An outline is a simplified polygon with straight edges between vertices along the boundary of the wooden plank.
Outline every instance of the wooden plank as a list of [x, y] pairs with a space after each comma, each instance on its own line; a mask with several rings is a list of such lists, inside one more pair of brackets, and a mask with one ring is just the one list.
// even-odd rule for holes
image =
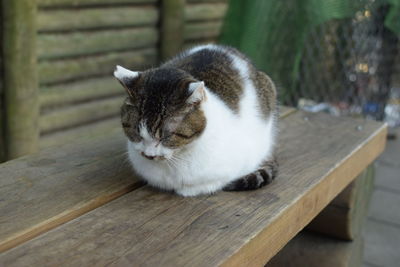
[[[42, 136], [40, 140], [40, 147], [43, 148], [71, 142], [78, 139], [81, 140], [95, 138], [101, 135], [107, 134], [112, 131], [119, 130], [120, 126], [120, 120], [119, 115], [117, 118], [113, 118], [71, 129], [62, 131], [55, 133]], [[290, 107], [282, 106], [280, 109], [280, 117], [282, 118], [287, 116], [296, 111], [295, 109]], [[61, 102], [62, 98], [62, 94], [60, 100]], [[95, 88], [99, 87], [93, 86]]]
[[120, 117], [118, 116], [108, 119], [107, 119], [77, 127], [41, 136], [40, 141], [39, 139], [41, 149], [50, 147], [54, 146], [58, 146], [70, 143], [76, 142], [77, 139], [81, 142], [92, 140], [101, 137], [115, 133], [121, 133]]
[[267, 267], [297, 267], [301, 266], [312, 267], [348, 267], [361, 266], [363, 250], [363, 239], [359, 238], [353, 242], [349, 242], [311, 233], [306, 232], [302, 232], [297, 235], [276, 255], [264, 266]]
[[222, 22], [223, 21], [213, 21], [211, 22], [198, 22], [194, 23], [194, 22], [185, 24], [184, 33], [184, 40], [188, 40], [209, 39], [214, 38], [216, 39], [219, 35], [221, 30]]
[[44, 87], [40, 88], [40, 104], [42, 112], [48, 109], [70, 105], [76, 103], [86, 102], [90, 100], [100, 99], [120, 95], [125, 91], [120, 87], [114, 77], [102, 77], [100, 78], [96, 78], [79, 81], [71, 83]]
[[69, 128], [111, 117], [116, 116], [120, 113], [120, 108], [123, 102], [125, 92], [120, 95], [115, 97], [109, 98], [103, 100], [91, 101], [91, 102], [78, 105], [75, 105], [61, 109], [57, 109], [51, 112], [41, 115], [40, 120], [40, 130], [42, 134], [43, 134], [63, 129]]
[[[78, 139], [82, 140], [94, 138], [101, 135], [107, 134], [111, 131], [114, 131], [115, 129], [120, 127], [120, 121], [119, 117], [105, 120], [75, 128], [74, 128], [43, 136], [40, 139], [40, 147], [45, 148], [65, 143], [71, 142]], [[294, 108], [286, 107], [281, 107], [281, 118], [285, 117], [296, 111]], [[63, 100], [61, 96], [60, 101]]]
[[0, 165], [0, 195], [2, 199], [0, 206], [0, 213], [2, 217], [0, 231], [0, 252], [8, 249], [93, 209], [133, 189], [139, 185], [132, 175], [131, 169], [126, 159], [125, 150], [125, 138], [121, 131], [111, 137], [106, 137], [95, 139], [90, 142], [72, 144], [42, 151], [37, 155], [7, 162]]
[[[260, 232], [261, 233], [227, 261], [226, 267], [231, 263], [237, 266], [244, 262], [256, 262], [260, 265], [268, 260], [279, 251], [282, 246], [275, 243], [284, 240], [288, 241], [296, 234], [291, 225], [293, 221], [299, 222], [302, 221], [302, 228], [317, 214], [363, 170], [383, 151], [386, 142], [387, 126], [383, 124], [368, 137], [364, 136], [361, 142], [347, 143], [355, 136], [357, 131], [370, 131], [363, 127], [367, 126], [365, 121], [352, 121], [348, 120], [342, 130], [346, 129], [347, 134], [336, 140], [324, 149], [325, 153], [336, 153], [339, 148], [347, 145], [351, 146], [351, 153], [343, 154], [336, 159], [338, 163], [335, 167], [331, 167], [329, 172], [324, 175], [325, 177], [321, 180], [303, 197], [293, 205], [281, 213], [281, 218], [288, 224], [286, 228], [278, 223], [274, 223]], [[311, 123], [320, 128], [314, 133], [324, 136], [324, 141], [327, 142], [331, 135], [324, 130], [335, 128], [336, 124], [341, 128], [341, 122], [345, 122], [343, 118], [334, 119], [326, 117], [324, 121], [317, 122], [311, 118]], [[302, 161], [307, 159], [301, 156], [314, 153], [308, 149], [316, 144], [321, 145], [315, 136], [314, 140], [309, 139], [308, 144], [303, 144], [307, 149], [298, 154]], [[315, 162], [325, 161], [318, 156], [308, 164], [316, 173]], [[310, 117], [317, 116], [309, 114], [301, 118], [309, 121]], [[261, 255], [260, 251], [268, 251], [267, 255]], [[335, 160], [329, 159], [330, 163], [335, 162]], [[292, 157], [294, 152], [287, 155]], [[274, 238], [270, 238], [269, 235], [274, 235]], [[341, 136], [337, 132], [336, 137]], [[300, 168], [307, 168], [307, 166], [303, 166]], [[271, 246], [274, 249], [267, 249]], [[327, 122], [334, 123], [329, 125]]]
[[161, 3], [161, 35], [160, 52], [161, 60], [165, 60], [174, 56], [182, 49], [183, 41], [184, 15], [185, 0], [162, 0]]
[[[2, 217], [0, 224], [0, 252], [7, 250], [20, 244], [102, 205], [115, 198], [130, 191], [139, 186], [138, 180], [134, 178], [126, 157], [126, 139], [120, 130], [116, 132], [113, 121], [108, 128], [97, 128], [101, 131], [105, 129], [110, 133], [106, 134], [94, 133], [94, 138], [89, 141], [83, 140], [78, 143], [76, 139], [71, 144], [60, 147], [58, 142], [56, 148], [43, 150], [39, 154], [11, 161], [0, 165], [0, 194], [1, 198], [0, 205], [0, 213]], [[56, 134], [43, 136], [44, 144], [48, 145], [54, 144], [54, 140], [46, 140], [47, 137], [56, 139], [65, 137], [61, 132]], [[68, 138], [77, 134], [71, 131], [64, 131], [65, 134], [71, 134]]]
[[298, 112], [287, 117], [281, 121], [280, 141], [282, 145], [279, 155], [281, 167], [281, 172], [276, 182], [259, 190], [248, 192], [221, 192], [216, 195], [185, 198], [168, 193], [161, 192], [146, 186], [138, 189], [73, 221], [5, 253], [0, 256], [0, 264], [15, 266], [27, 264], [34, 265], [125, 265], [134, 263], [139, 266], [217, 266], [262, 266], [315, 216], [368, 165], [382, 152], [386, 138], [386, 127], [379, 123], [361, 120], [333, 118], [325, 114], [309, 114]]
[[37, 20], [39, 32], [56, 31], [89, 30], [109, 28], [122, 27], [141, 26], [156, 25], [159, 18], [159, 13], [156, 6], [152, 6], [134, 7], [127, 6], [123, 7], [95, 8], [62, 10], [39, 10]]
[[122, 52], [78, 58], [53, 61], [44, 61], [39, 63], [38, 66], [39, 76], [41, 84], [48, 84], [66, 82], [93, 76], [112, 75], [112, 72], [117, 64], [122, 65], [128, 68], [132, 68], [140, 70], [155, 64], [157, 60], [157, 50], [156, 47], [126, 52]]
[[37, 82], [36, 57], [36, 6], [34, 1], [27, 0], [13, 1], [2, 0], [2, 6], [8, 8], [2, 8], [1, 12], [2, 22], [1, 33], [3, 42], [2, 46], [3, 62], [4, 103], [5, 117], [4, 128], [6, 143], [6, 158], [10, 159], [18, 157], [22, 155], [36, 151], [38, 147], [38, 133], [39, 135], [38, 122], [39, 108]]
[[307, 225], [306, 229], [312, 231], [320, 233], [329, 236], [349, 241], [350, 240], [356, 240], [361, 233], [368, 209], [373, 186], [373, 168], [370, 166], [354, 181], [344, 190], [315, 218]]
[[136, 48], [151, 47], [155, 46], [158, 40], [158, 32], [156, 28], [148, 27], [143, 28], [127, 29], [118, 29], [102, 31], [88, 32], [83, 33], [81, 32], [63, 33], [43, 34], [38, 34], [38, 49], [37, 51], [39, 59], [50, 59], [74, 56], [80, 56], [124, 50], [132, 50]]
[[129, 4], [157, 3], [157, 0], [103, 0], [36, 0], [39, 6], [42, 7], [70, 7], [85, 6], [89, 6], [94, 5], [92, 6], [101, 5], [108, 5]]
[[186, 6], [185, 11], [185, 20], [188, 22], [198, 21], [211, 20], [220, 20], [224, 18], [226, 11], [228, 6], [227, 3], [199, 3], [197, 4], [190, 4]]

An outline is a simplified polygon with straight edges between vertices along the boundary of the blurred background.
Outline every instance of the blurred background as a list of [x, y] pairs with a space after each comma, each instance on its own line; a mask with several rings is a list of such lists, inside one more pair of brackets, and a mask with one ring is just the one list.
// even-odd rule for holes
[[217, 42], [234, 46], [249, 56], [258, 67], [270, 75], [279, 87], [281, 104], [297, 107], [310, 111], [326, 111], [336, 116], [343, 115], [362, 116], [388, 122], [392, 128], [400, 124], [400, 58], [398, 37], [400, 33], [399, 0], [324, 0], [283, 1], [271, 0], [262, 1], [216, 0], [65, 0], [9, 1], [3, 0], [2, 5], [2, 45], [0, 88], [1, 141], [0, 158], [6, 160], [46, 147], [66, 143], [77, 138], [89, 138], [113, 129], [118, 125], [119, 107], [124, 94], [111, 75], [115, 65], [119, 64], [138, 71], [157, 65], [183, 49], [197, 44]]
[[61, 145], [72, 141], [89, 139], [119, 130], [119, 109], [125, 93], [111, 75], [116, 64], [135, 70], [142, 70], [157, 65], [185, 48], [204, 43], [220, 43], [234, 46], [250, 57], [256, 66], [271, 76], [278, 86], [280, 103], [313, 112], [326, 112], [336, 116], [354, 116], [384, 121], [391, 127], [387, 152], [377, 161], [377, 200], [386, 203], [371, 204], [375, 211], [370, 214], [369, 233], [374, 233], [367, 238], [365, 266], [393, 266], [399, 259], [395, 252], [400, 246], [400, 208], [391, 209], [388, 218], [379, 207], [400, 207], [400, 147], [398, 139], [400, 120], [400, 0], [229, 0], [17, 0], [2, 0], [0, 8], [1, 23], [0, 52], [0, 161], [4, 161], [48, 147]]
[[400, 24], [399, 1], [379, 1], [371, 0], [353, 1], [349, 0], [305, 1], [292, 1], [254, 1], [250, 4], [243, 1], [232, 1], [222, 35], [222, 42], [234, 45], [249, 55], [259, 68], [267, 72], [280, 87], [280, 99], [282, 104], [318, 111], [324, 110], [334, 115], [361, 115], [380, 120], [385, 119], [393, 126], [399, 124], [398, 115], [395, 119], [389, 109], [385, 114], [385, 108], [390, 97], [399, 100], [400, 72], [400, 59], [398, 37], [400, 33]]

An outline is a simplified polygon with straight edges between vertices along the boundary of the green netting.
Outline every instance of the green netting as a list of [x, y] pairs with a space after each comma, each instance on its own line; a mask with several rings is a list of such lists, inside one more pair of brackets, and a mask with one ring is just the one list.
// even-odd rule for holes
[[385, 21], [385, 26], [387, 27], [398, 35], [400, 35], [400, 0], [387, 0], [388, 3], [390, 3], [391, 7]]
[[296, 89], [305, 42], [311, 30], [317, 26], [330, 21], [355, 17], [357, 11], [362, 10], [366, 5], [375, 8], [383, 4], [390, 3], [390, 10], [385, 20], [385, 26], [400, 35], [400, 0], [384, 0], [380, 1], [368, 0], [269, 0], [230, 0], [229, 6], [220, 41], [224, 44], [235, 46], [251, 58], [257, 67], [267, 72], [278, 84], [283, 89], [281, 97], [283, 101]]

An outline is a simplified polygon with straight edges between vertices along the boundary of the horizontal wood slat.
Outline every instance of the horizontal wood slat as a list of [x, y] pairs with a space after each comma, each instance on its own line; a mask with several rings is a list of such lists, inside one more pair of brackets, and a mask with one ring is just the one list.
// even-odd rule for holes
[[38, 43], [37, 47], [38, 47], [37, 51], [39, 59], [51, 59], [64, 57], [90, 55], [93, 54], [117, 51], [122, 50], [131, 50], [136, 48], [151, 47], [156, 45], [158, 38], [158, 32], [156, 28], [145, 27], [147, 28], [125, 29], [119, 29], [102, 31], [88, 32], [59, 33], [55, 34], [39, 34], [37, 39]]
[[190, 4], [186, 6], [185, 11], [185, 20], [188, 21], [214, 20], [219, 19], [223, 19], [224, 16], [226, 12], [228, 6], [227, 3], [201, 3], [199, 4]]
[[[281, 121], [280, 141], [281, 147], [279, 154], [281, 172], [277, 180], [267, 187], [252, 192], [223, 192], [210, 196], [203, 196], [192, 198], [184, 198], [168, 193], [160, 192], [149, 187], [142, 187], [69, 223], [4, 253], [0, 257], [0, 264], [15, 266], [27, 264], [34, 265], [104, 265], [108, 264], [121, 265], [132, 263], [143, 266], [215, 266], [223, 263], [223, 266], [238, 266], [263, 265], [270, 258], [299, 231], [373, 160], [383, 149], [386, 138], [386, 127], [379, 123], [361, 120], [333, 118], [325, 114], [310, 114], [296, 111]], [[96, 165], [102, 170], [109, 165], [107, 156], [101, 159], [101, 165]], [[24, 200], [19, 200], [12, 210], [15, 214], [19, 210], [18, 206]], [[16, 167], [9, 167], [2, 172], [17, 175], [10, 171]], [[112, 146], [103, 144], [102, 149], [112, 149]], [[94, 180], [99, 182], [101, 171]], [[28, 214], [21, 215], [27, 222]], [[363, 130], [359, 131], [357, 125], [361, 125]], [[76, 170], [70, 166], [69, 173]], [[34, 228], [36, 224], [31, 224], [30, 229]], [[43, 219], [49, 216], [42, 214]], [[114, 147], [121, 145], [114, 143]]]
[[106, 5], [127, 4], [134, 4], [151, 3], [155, 3], [158, 1], [156, 0], [36, 0], [37, 4], [41, 7], [51, 7], [64, 6], [62, 7], [69, 6], [79, 6], [98, 5]]
[[210, 22], [198, 22], [186, 23], [184, 29], [184, 36], [185, 40], [189, 40], [206, 39], [216, 38], [219, 36], [222, 25], [222, 21], [214, 21]]
[[0, 208], [2, 216], [0, 231], [0, 252], [10, 248], [37, 235], [93, 209], [133, 189], [139, 184], [132, 176], [131, 170], [126, 161], [125, 150], [125, 138], [121, 131], [110, 138], [100, 138], [84, 144], [76, 143], [69, 145], [41, 151], [40, 154], [29, 157], [24, 157], [14, 161], [10, 161], [0, 165], [0, 194], [6, 202], [2, 201]]
[[61, 109], [57, 109], [51, 112], [44, 114], [40, 116], [40, 130], [42, 134], [45, 133], [80, 125], [88, 123], [113, 116], [117, 116], [119, 114], [121, 105], [122, 105], [124, 97], [124, 93], [119, 96], [107, 99], [94, 101]]
[[108, 97], [117, 95], [121, 95], [124, 91], [114, 77], [110, 77], [94, 78], [67, 84], [63, 84], [41, 88], [39, 97], [42, 110], [54, 107], [59, 107], [96, 99]]
[[42, 10], [38, 12], [37, 25], [39, 31], [61, 31], [84, 30], [121, 27], [125, 27], [151, 25], [156, 25], [159, 17], [159, 12], [156, 6], [134, 7], [95, 8], [75, 10], [77, 9], [65, 10]]
[[84, 78], [94, 76], [109, 75], [111, 76], [114, 69], [117, 64], [130, 68], [141, 70], [155, 64], [157, 61], [157, 50], [155, 47], [146, 49], [124, 52], [112, 53], [87, 57], [69, 59], [53, 61], [43, 61], [38, 64], [39, 80], [41, 84], [57, 83]]
[[[69, 139], [67, 141], [75, 141], [71, 144], [60, 148], [58, 140], [68, 135], [67, 138], [82, 136], [77, 128], [43, 136], [41, 145], [46, 146], [59, 145], [55, 148], [43, 150], [40, 154], [11, 161], [0, 165], [0, 175], [5, 178], [0, 179], [0, 194], [7, 201], [0, 204], [0, 212], [5, 220], [0, 223], [0, 252], [10, 248], [35, 236], [70, 220], [93, 208], [100, 206], [111, 199], [109, 196], [121, 195], [117, 192], [127, 192], [138, 184], [132, 173], [126, 157], [126, 139], [122, 133], [119, 118], [102, 121], [107, 125], [98, 124], [102, 133], [93, 133], [93, 138], [84, 143]], [[281, 114], [287, 114], [293, 110], [290, 108], [283, 108]], [[119, 129], [114, 130], [117, 124]], [[0, 267], [2, 263], [0, 259]]]
[[79, 142], [88, 141], [112, 134], [113, 133], [122, 133], [120, 118], [119, 114], [118, 116], [111, 118], [91, 123], [57, 132], [41, 136], [39, 141], [39, 145], [41, 149], [50, 147], [54, 146], [58, 146], [66, 144], [75, 142], [79, 139]]

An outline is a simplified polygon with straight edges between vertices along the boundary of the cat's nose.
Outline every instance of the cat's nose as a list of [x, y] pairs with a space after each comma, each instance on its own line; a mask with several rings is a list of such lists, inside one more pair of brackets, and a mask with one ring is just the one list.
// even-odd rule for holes
[[143, 152], [141, 152], [141, 155], [146, 158], [152, 160], [156, 158], [156, 156], [151, 156], [147, 155]]

